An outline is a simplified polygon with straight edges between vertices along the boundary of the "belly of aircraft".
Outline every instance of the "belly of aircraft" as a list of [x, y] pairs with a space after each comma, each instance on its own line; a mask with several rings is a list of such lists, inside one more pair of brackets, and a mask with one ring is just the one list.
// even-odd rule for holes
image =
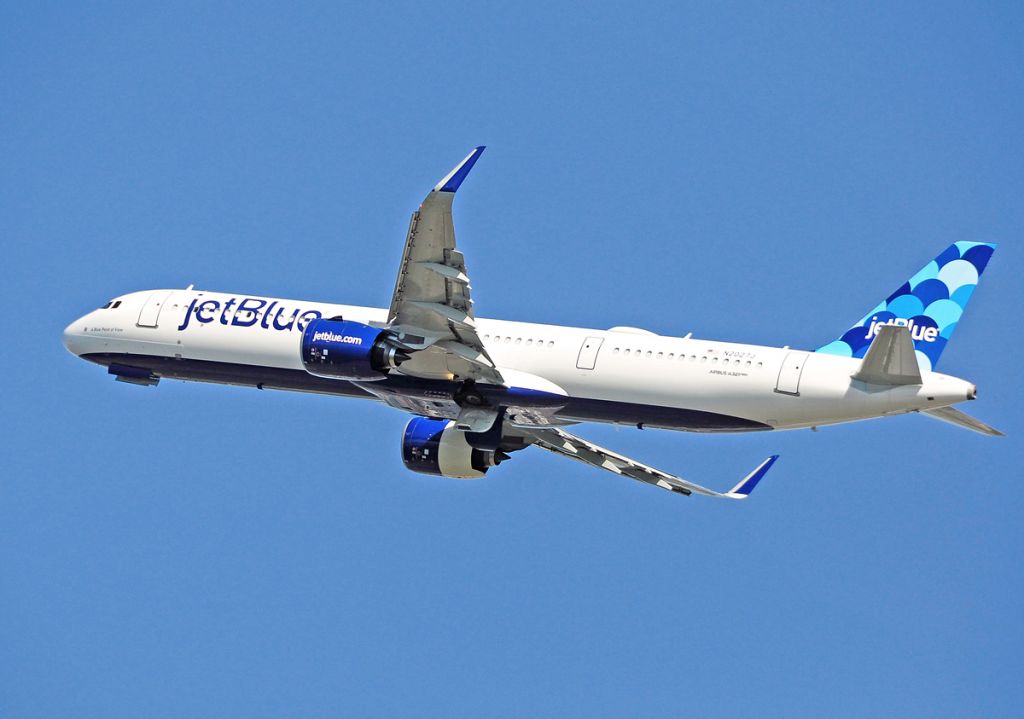
[[[111, 353], [93, 353], [83, 357], [102, 366], [119, 365], [149, 370], [162, 378], [236, 385], [266, 389], [275, 389], [374, 399], [375, 395], [348, 381], [317, 377], [302, 370], [228, 362], [147, 355]], [[741, 417], [705, 410], [584, 397], [567, 397], [565, 405], [552, 413], [555, 421], [614, 423], [645, 427], [702, 432], [728, 432], [771, 430], [769, 425]], [[454, 394], [458, 383], [437, 380], [393, 379], [388, 378], [376, 384], [386, 387], [392, 383], [431, 392]]]

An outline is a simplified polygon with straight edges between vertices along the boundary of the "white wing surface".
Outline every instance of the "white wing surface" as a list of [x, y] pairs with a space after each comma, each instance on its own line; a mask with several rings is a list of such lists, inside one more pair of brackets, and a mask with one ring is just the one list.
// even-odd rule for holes
[[667, 473], [606, 449], [555, 427], [543, 428], [520, 428], [516, 431], [534, 445], [563, 456], [671, 491], [687, 495], [694, 493], [717, 498], [736, 499], [745, 499], [778, 459], [778, 455], [770, 456], [728, 492], [718, 492]]
[[478, 336], [473, 314], [470, 282], [464, 258], [456, 246], [452, 212], [453, 201], [456, 192], [484, 150], [482, 146], [476, 148], [433, 188], [412, 216], [390, 308], [388, 323], [399, 339], [413, 354], [399, 369], [402, 373], [417, 377], [470, 379], [495, 384], [502, 384], [502, 378]]

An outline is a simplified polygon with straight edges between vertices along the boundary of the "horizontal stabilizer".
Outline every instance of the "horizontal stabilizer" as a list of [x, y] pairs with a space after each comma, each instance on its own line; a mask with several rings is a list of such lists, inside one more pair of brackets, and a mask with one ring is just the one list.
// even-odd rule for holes
[[872, 384], [893, 386], [922, 384], [922, 380], [909, 327], [894, 325], [886, 325], [880, 327], [867, 352], [862, 361], [860, 368], [852, 375], [853, 379]]
[[1006, 436], [1002, 432], [961, 411], [951, 407], [943, 407], [929, 410], [922, 410], [921, 413], [939, 420], [974, 431], [980, 433], [991, 436]]

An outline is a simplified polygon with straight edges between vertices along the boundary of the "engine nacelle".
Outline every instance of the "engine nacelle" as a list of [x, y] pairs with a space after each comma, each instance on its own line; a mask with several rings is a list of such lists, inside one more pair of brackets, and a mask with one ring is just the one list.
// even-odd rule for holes
[[354, 321], [315, 319], [306, 324], [301, 341], [301, 358], [306, 371], [316, 376], [353, 381], [374, 381], [383, 379], [390, 369], [397, 367], [410, 356], [391, 342], [389, 332]]
[[507, 455], [499, 450], [493, 451], [474, 447], [470, 442], [466, 432], [456, 429], [452, 420], [415, 417], [407, 424], [403, 435], [402, 456], [405, 466], [412, 471], [454, 478], [469, 479], [482, 478], [489, 468], [506, 459]]

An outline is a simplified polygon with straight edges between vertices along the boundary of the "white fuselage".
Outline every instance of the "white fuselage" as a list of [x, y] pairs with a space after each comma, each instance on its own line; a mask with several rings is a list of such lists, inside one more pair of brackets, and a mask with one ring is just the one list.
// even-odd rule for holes
[[[890, 387], [870, 385], [851, 379], [862, 360], [788, 349], [664, 336], [626, 328], [600, 330], [478, 318], [475, 322], [479, 336], [497, 367], [552, 383], [574, 400], [559, 416], [567, 421], [617, 422], [698, 431], [732, 431], [810, 427], [941, 407], [974, 398], [974, 386], [962, 379], [926, 371], [921, 385]], [[302, 328], [309, 319], [338, 317], [382, 327], [388, 316], [383, 309], [188, 290], [144, 291], [121, 296], [112, 307], [94, 311], [71, 323], [65, 331], [65, 343], [73, 353], [105, 365], [113, 364], [152, 370], [157, 376], [371, 397], [340, 380], [299, 381], [307, 375], [299, 354]], [[706, 417], [729, 418], [720, 422], [700, 418]]]

